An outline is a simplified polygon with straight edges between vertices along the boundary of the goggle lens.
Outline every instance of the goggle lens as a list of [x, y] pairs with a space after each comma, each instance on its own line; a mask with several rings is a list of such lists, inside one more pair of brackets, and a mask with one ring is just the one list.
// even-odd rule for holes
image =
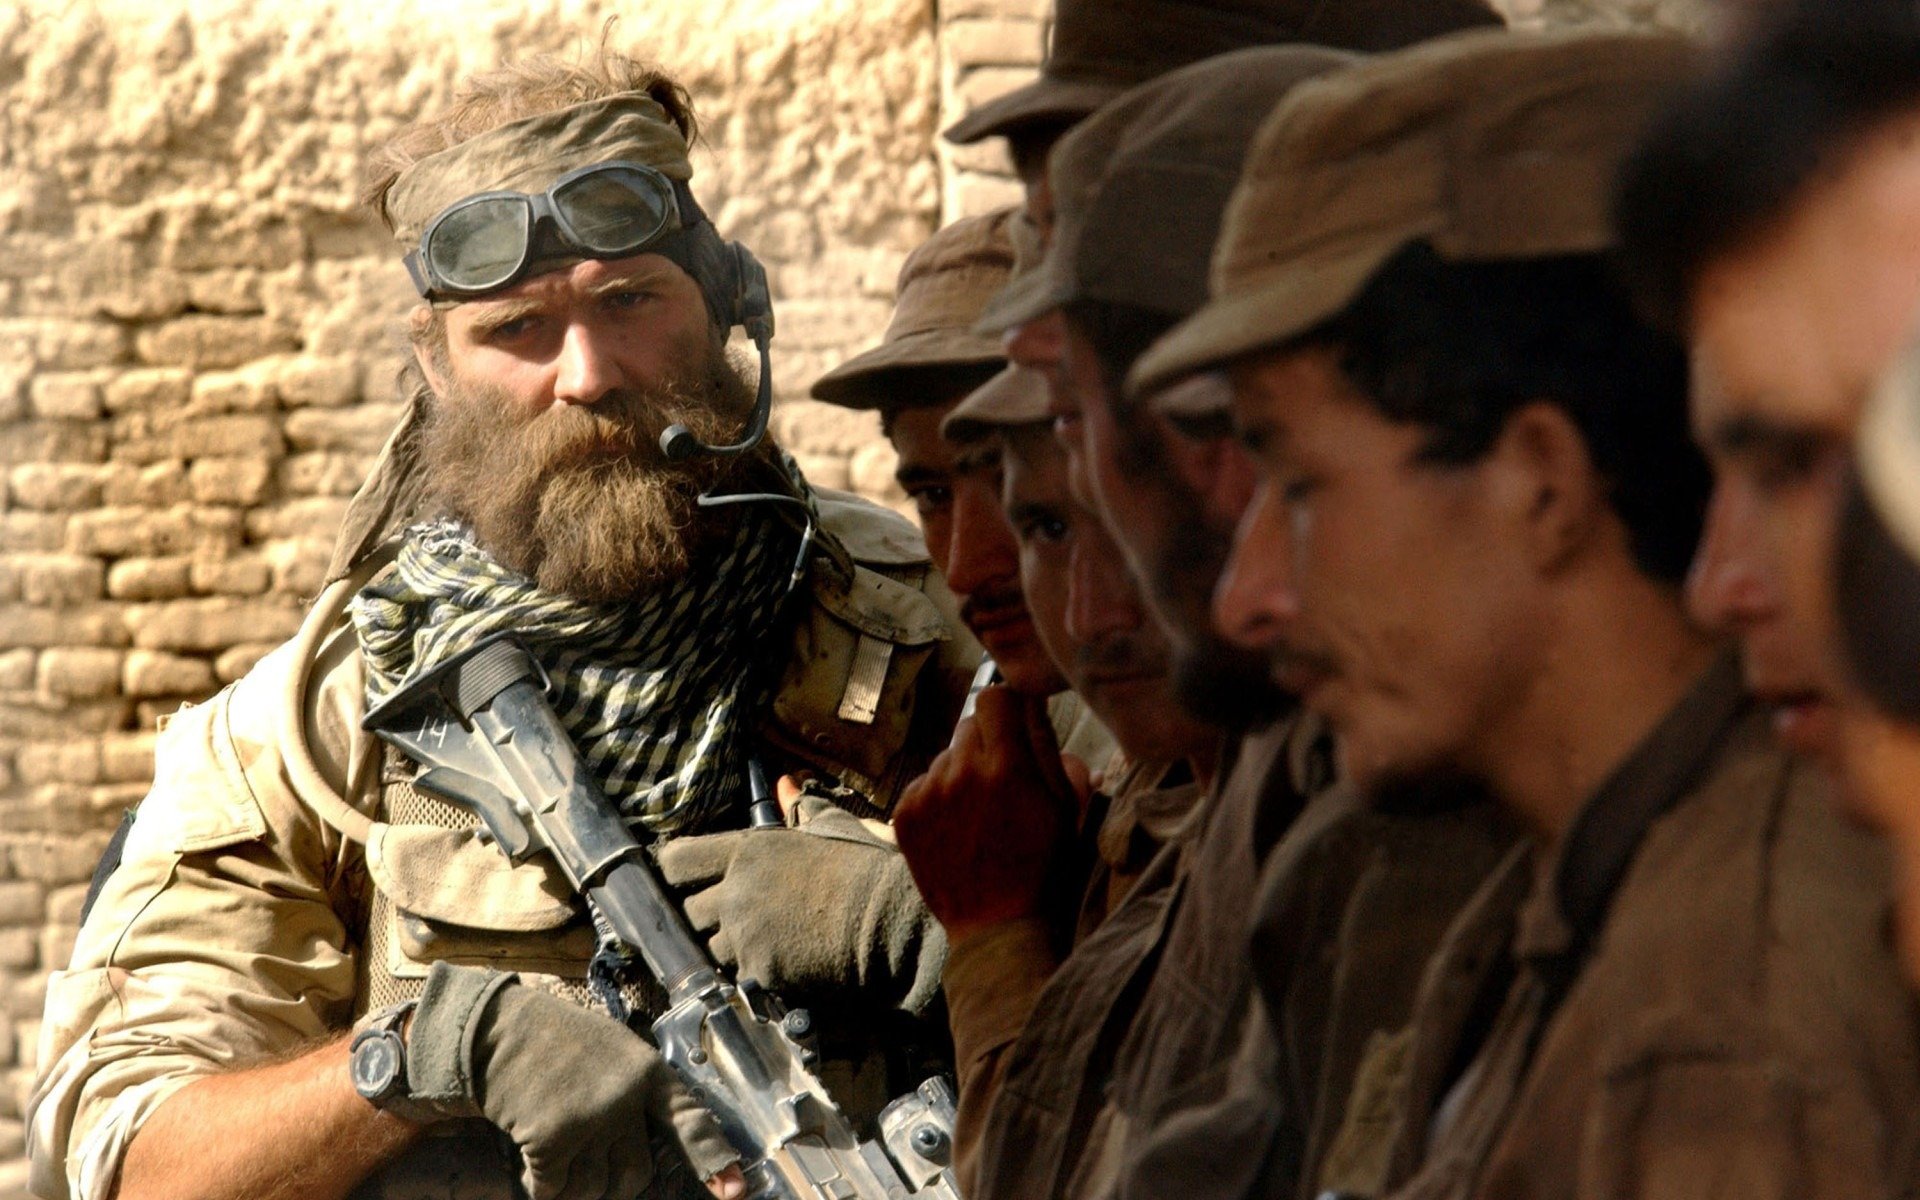
[[436, 224], [426, 250], [429, 261], [446, 283], [463, 290], [477, 291], [499, 287], [512, 278], [527, 257], [531, 227], [531, 207], [525, 200], [511, 197], [488, 197], [450, 212]]
[[602, 255], [615, 255], [634, 250], [654, 239], [671, 219], [670, 193], [663, 193], [657, 183], [633, 170], [615, 167], [602, 169], [559, 184], [551, 194], [553, 204], [580, 247]]
[[[625, 163], [603, 163], [584, 168], [563, 177], [545, 194], [485, 193], [449, 208], [429, 224], [418, 257], [409, 254], [408, 261], [424, 294], [478, 295], [513, 283], [535, 258], [555, 249], [599, 258], [618, 257], [640, 251], [679, 220], [672, 183], [658, 171]], [[424, 260], [424, 282], [416, 262]]]

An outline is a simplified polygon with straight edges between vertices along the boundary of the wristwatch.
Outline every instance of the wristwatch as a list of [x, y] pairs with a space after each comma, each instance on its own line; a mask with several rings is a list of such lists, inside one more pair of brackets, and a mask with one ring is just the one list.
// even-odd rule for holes
[[399, 1029], [418, 1002], [409, 1000], [388, 1007], [368, 1016], [350, 1044], [350, 1073], [356, 1092], [376, 1107], [386, 1109], [409, 1096], [406, 1066], [406, 1041]]

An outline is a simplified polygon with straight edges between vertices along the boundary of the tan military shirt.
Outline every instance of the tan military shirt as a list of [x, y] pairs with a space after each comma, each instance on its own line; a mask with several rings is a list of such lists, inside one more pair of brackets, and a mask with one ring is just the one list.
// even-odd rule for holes
[[1888, 946], [1889, 883], [1883, 847], [1834, 811], [1822, 773], [1778, 748], [1729, 659], [1718, 664], [1592, 799], [1544, 871], [1516, 853], [1456, 925], [1428, 974], [1408, 1037], [1378, 1047], [1369, 1067], [1373, 1098], [1355, 1102], [1321, 1182], [1330, 1190], [1355, 1195], [1523, 1200], [1879, 1197], [1910, 1192], [1920, 1109], [1920, 1027]]
[[[366, 998], [369, 876], [424, 928], [447, 918], [494, 941], [439, 956], [537, 971], [584, 967], [590, 933], [577, 960], [562, 964], [579, 925], [563, 880], [537, 862], [509, 869], [499, 853], [469, 837], [369, 821], [376, 814], [383, 753], [361, 728], [366, 680], [344, 604], [376, 563], [327, 593], [296, 637], [223, 692], [174, 716], [158, 737], [154, 785], [131, 827], [122, 864], [110, 877], [82, 929], [68, 967], [51, 975], [40, 1049], [42, 1072], [28, 1106], [28, 1150], [34, 1194], [54, 1200], [101, 1200], [110, 1194], [124, 1150], [146, 1119], [177, 1090], [201, 1076], [267, 1061], [343, 1033]], [[968, 638], [945, 639], [952, 599], [929, 569], [911, 526], [867, 504], [822, 493], [823, 571], [840, 571], [848, 583], [837, 591], [818, 581], [813, 610], [796, 618], [793, 661], [769, 709], [788, 742], [845, 754], [848, 773], [870, 785], [899, 778], [943, 745], [979, 651]], [[937, 701], [950, 701], [943, 728], [920, 731]], [[398, 938], [388, 940], [389, 959], [420, 970]], [[925, 687], [928, 704], [916, 706], [903, 691]]]

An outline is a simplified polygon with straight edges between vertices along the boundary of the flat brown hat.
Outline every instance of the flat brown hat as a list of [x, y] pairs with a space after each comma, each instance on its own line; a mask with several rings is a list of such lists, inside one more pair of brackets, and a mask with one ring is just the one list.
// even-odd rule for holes
[[1018, 219], [1014, 208], [1003, 208], [987, 215], [963, 219], [940, 230], [908, 256], [898, 278], [895, 309], [880, 344], [839, 365], [816, 381], [810, 392], [814, 398], [845, 407], [864, 409], [889, 408], [946, 401], [951, 395], [925, 386], [929, 375], [984, 379], [1006, 361], [999, 340], [972, 329], [987, 300], [1001, 288], [1013, 271], [1015, 251], [1010, 228]]
[[942, 420], [941, 433], [949, 441], [963, 444], [975, 441], [999, 429], [1043, 422], [1050, 419], [1048, 393], [1045, 378], [1037, 371], [1010, 364], [1006, 368], [969, 395]]
[[1036, 272], [998, 294], [981, 316], [981, 329], [1003, 332], [1080, 298], [1119, 303], [1183, 317], [1206, 301], [1208, 265], [1224, 212], [1251, 143], [1267, 113], [1299, 82], [1360, 61], [1354, 55], [1317, 46], [1252, 47], [1176, 70], [1128, 91], [1073, 129], [1053, 149], [1048, 168], [1055, 206], [1053, 237]]
[[1149, 392], [1179, 377], [1294, 337], [1346, 309], [1389, 257], [1422, 239], [1449, 261], [1482, 261], [1601, 251], [1613, 242], [1609, 205], [1611, 176], [1668, 89], [1684, 77], [1696, 55], [1686, 41], [1670, 34], [1575, 32], [1543, 34], [1467, 33], [1373, 60], [1301, 85], [1273, 112], [1260, 132], [1228, 209], [1212, 264], [1210, 302], [1149, 350], [1133, 368], [1129, 389]]
[[1476, 24], [1497, 25], [1500, 18], [1480, 0], [1056, 0], [1050, 48], [1035, 80], [977, 108], [946, 131], [946, 138], [960, 145], [1018, 133], [1025, 127], [1050, 122], [1075, 123], [1129, 88], [1187, 64], [1248, 47], [1293, 42], [1364, 51], [1392, 49]]

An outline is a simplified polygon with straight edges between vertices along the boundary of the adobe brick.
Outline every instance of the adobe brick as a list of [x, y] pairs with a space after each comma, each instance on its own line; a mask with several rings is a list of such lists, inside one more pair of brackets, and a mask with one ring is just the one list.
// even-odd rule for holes
[[299, 625], [301, 611], [293, 606], [265, 601], [211, 597], [133, 606], [124, 615], [136, 648], [212, 652], [244, 642], [264, 639], [279, 640], [290, 637]]
[[349, 406], [361, 398], [360, 365], [350, 357], [330, 358], [297, 358], [286, 361], [274, 372], [275, 386], [283, 405], [290, 408], [305, 407], [332, 408]]
[[291, 331], [266, 317], [188, 314], [141, 331], [134, 341], [139, 360], [160, 366], [182, 366], [196, 369], [233, 367], [264, 356], [296, 349], [299, 342]]
[[24, 784], [35, 787], [48, 784], [94, 784], [101, 780], [103, 770], [99, 744], [95, 739], [82, 739], [59, 742], [39, 742], [22, 745], [16, 755], [15, 767], [19, 780]]
[[[103, 780], [113, 783], [145, 783], [151, 781], [154, 770], [154, 750], [156, 734], [150, 730], [141, 732], [108, 734], [101, 741], [101, 763]], [[135, 650], [129, 652], [129, 661], [135, 655], [149, 652]]]
[[391, 404], [368, 404], [338, 409], [300, 409], [286, 414], [284, 430], [287, 441], [296, 450], [355, 450], [369, 453], [379, 450], [401, 416], [400, 406]]
[[191, 564], [189, 578], [192, 591], [203, 595], [254, 596], [266, 592], [272, 583], [272, 572], [266, 560], [258, 554], [237, 554], [215, 559], [197, 559]]
[[102, 386], [102, 403], [108, 412], [178, 408], [187, 403], [194, 378], [192, 372], [177, 368], [137, 368], [120, 372], [107, 378]]
[[35, 417], [46, 419], [87, 421], [97, 419], [103, 411], [100, 383], [90, 372], [63, 372], [36, 376], [28, 385], [29, 409]]
[[14, 467], [8, 473], [9, 494], [15, 506], [44, 511], [70, 511], [94, 507], [100, 503], [107, 467], [95, 464], [55, 463], [33, 463]]
[[183, 556], [158, 558], [129, 558], [113, 563], [107, 576], [107, 592], [111, 598], [123, 600], [158, 600], [184, 597], [190, 593], [190, 559]]
[[251, 457], [218, 457], [200, 458], [192, 463], [188, 472], [188, 485], [195, 500], [204, 504], [245, 506], [259, 503], [267, 494], [273, 471], [272, 463], [264, 456]]
[[215, 674], [222, 683], [230, 683], [243, 677], [262, 658], [276, 648], [277, 642], [251, 642], [233, 646], [221, 652], [215, 659]]
[[41, 695], [61, 699], [99, 699], [117, 694], [119, 688], [122, 660], [122, 652], [112, 648], [84, 646], [61, 646], [42, 651], [36, 670], [36, 689]]
[[[121, 684], [124, 694], [138, 698], [208, 694], [215, 690], [216, 682], [212, 664], [205, 658], [135, 648], [127, 654]], [[149, 741], [144, 748], [144, 764], [151, 770], [152, 746]], [[106, 772], [105, 753], [102, 757], [102, 774]]]
[[15, 562], [20, 574], [20, 597], [30, 604], [48, 607], [73, 607], [99, 599], [104, 595], [106, 566], [99, 558], [60, 554], [21, 555]]

